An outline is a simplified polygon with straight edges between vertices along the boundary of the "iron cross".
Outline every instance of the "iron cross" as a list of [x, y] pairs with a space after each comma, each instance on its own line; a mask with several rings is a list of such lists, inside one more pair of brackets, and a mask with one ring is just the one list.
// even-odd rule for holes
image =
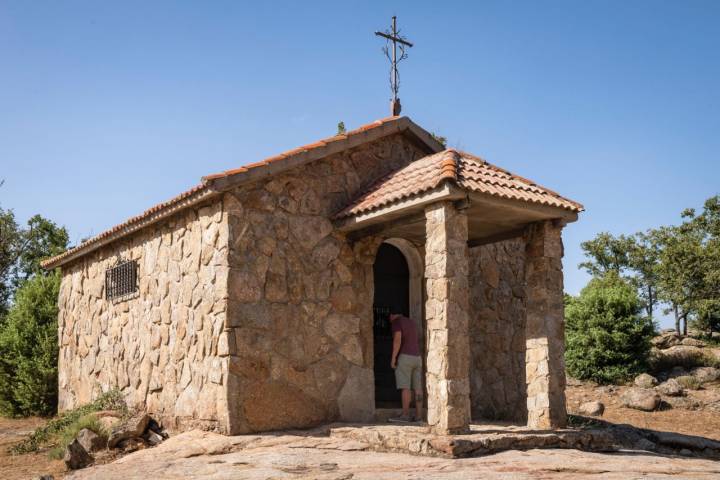
[[[400, 100], [398, 96], [399, 86], [399, 82], [398, 63], [408, 57], [404, 47], [411, 47], [414, 45], [404, 38], [400, 36], [400, 32], [397, 28], [396, 21], [396, 16], [392, 16], [391, 30], [383, 32], [376, 31], [375, 35], [385, 38], [387, 41], [386, 45], [383, 49], [383, 51], [391, 63], [391, 67], [390, 84], [393, 97], [391, 101], [391, 111], [393, 116], [399, 115], [401, 110]], [[389, 42], [392, 42], [392, 55], [390, 54], [389, 47]], [[398, 47], [401, 52], [398, 58]]]

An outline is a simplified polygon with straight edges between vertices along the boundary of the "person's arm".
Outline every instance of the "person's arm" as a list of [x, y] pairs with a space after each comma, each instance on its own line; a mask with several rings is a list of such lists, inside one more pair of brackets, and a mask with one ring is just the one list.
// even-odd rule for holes
[[393, 335], [393, 350], [391, 360], [391, 368], [396, 368], [397, 362], [397, 357], [399, 353], [401, 347], [402, 337], [402, 331], [396, 331]]

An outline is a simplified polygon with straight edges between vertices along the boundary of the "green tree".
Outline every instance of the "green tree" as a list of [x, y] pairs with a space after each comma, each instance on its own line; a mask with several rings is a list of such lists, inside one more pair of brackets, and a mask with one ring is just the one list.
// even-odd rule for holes
[[675, 328], [678, 335], [687, 333], [688, 318], [694, 310], [694, 301], [693, 297], [700, 280], [701, 248], [701, 243], [692, 230], [672, 226], [658, 228], [653, 232], [660, 246], [658, 274], [659, 298], [671, 308], [667, 311], [673, 313], [675, 321]]
[[13, 211], [0, 209], [0, 324], [7, 311], [13, 298], [13, 292], [25, 281], [35, 275], [45, 273], [40, 266], [40, 262], [44, 259], [61, 253], [67, 248], [69, 239], [67, 230], [46, 219], [39, 215], [35, 215], [27, 222], [27, 226], [23, 228], [16, 222]]
[[637, 289], [646, 314], [651, 321], [652, 319], [654, 310], [659, 301], [657, 292], [659, 259], [659, 248], [656, 240], [651, 232], [644, 233], [639, 232], [630, 237], [631, 241], [628, 253], [628, 268], [630, 272], [628, 277], [630, 281]]
[[646, 369], [650, 347], [650, 340], [655, 332], [652, 323], [647, 317], [641, 315], [642, 305], [635, 288], [613, 271], [609, 271], [602, 276], [593, 278], [577, 297], [566, 299], [566, 349], [565, 356], [568, 372], [576, 378], [592, 380], [601, 383], [610, 383], [626, 379]]
[[702, 213], [698, 214], [692, 209], [687, 209], [682, 213], [683, 221], [680, 226], [662, 227], [654, 231], [659, 251], [658, 285], [660, 298], [668, 304], [675, 317], [676, 330], [687, 334], [688, 321], [691, 320], [700, 327], [708, 329], [717, 328], [717, 319], [720, 315], [720, 196], [714, 196], [705, 201]]
[[60, 282], [59, 272], [54, 272], [48, 275], [37, 275], [24, 282], [16, 293], [13, 305], [0, 328], [0, 414], [13, 416], [20, 415], [50, 415], [55, 413], [57, 404], [57, 360], [58, 356], [57, 335], [58, 297]]
[[616, 237], [607, 232], [601, 232], [593, 239], [581, 243], [581, 248], [588, 260], [578, 266], [585, 269], [590, 274], [594, 276], [602, 276], [609, 272], [614, 272], [620, 275], [630, 266], [629, 253], [632, 246], [632, 239], [623, 235]]
[[23, 242], [21, 233], [12, 211], [0, 208], [0, 323], [7, 312], [14, 285], [10, 280], [13, 269], [19, 259]]
[[66, 250], [69, 242], [69, 238], [67, 230], [63, 227], [59, 227], [53, 222], [39, 215], [35, 215], [29, 220], [25, 231], [26, 243], [20, 254], [17, 265], [16, 274], [20, 282], [28, 278], [33, 275], [46, 273], [39, 264], [42, 260], [59, 254]]
[[654, 309], [658, 302], [657, 291], [657, 266], [659, 261], [658, 250], [655, 237], [649, 233], [639, 232], [629, 236], [623, 235], [616, 237], [607, 232], [601, 232], [594, 239], [581, 243], [581, 247], [588, 260], [578, 265], [592, 275], [597, 277], [613, 272], [629, 280], [637, 289], [648, 317], [652, 320]]

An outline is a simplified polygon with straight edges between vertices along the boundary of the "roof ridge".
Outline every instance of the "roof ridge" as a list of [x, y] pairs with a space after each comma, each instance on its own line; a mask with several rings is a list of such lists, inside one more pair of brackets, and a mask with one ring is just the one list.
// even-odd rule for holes
[[[203, 176], [200, 183], [191, 189], [167, 201], [158, 204], [108, 229], [61, 254], [45, 260], [42, 264], [44, 268], [54, 268], [86, 254], [105, 244], [134, 232], [163, 215], [172, 213], [187, 206], [199, 198], [203, 199], [221, 192], [226, 177], [242, 174], [246, 176], [259, 175], [273, 175], [305, 154], [319, 158], [367, 141], [372, 141], [385, 136], [406, 131], [418, 138], [431, 152], [441, 151], [441, 145], [426, 131], [406, 116], [391, 116], [379, 119], [342, 134], [339, 134], [292, 149], [256, 162], [247, 164], [224, 172]], [[348, 142], [346, 146], [341, 144], [336, 147], [336, 142]], [[368, 136], [357, 136], [367, 132]], [[246, 181], [250, 178], [246, 177], [239, 181]], [[273, 163], [280, 160], [288, 162]]]
[[440, 155], [440, 174], [436, 183], [438, 185], [444, 180], [450, 180], [456, 183], [458, 179], [458, 165], [460, 158], [459, 153], [453, 149], [447, 149]]
[[212, 180], [225, 177], [239, 173], [242, 173], [254, 168], [267, 165], [276, 161], [307, 151], [326, 146], [331, 143], [347, 139], [352, 136], [356, 135], [380, 126], [395, 120], [400, 120], [404, 118], [409, 118], [405, 116], [388, 116], [360, 126], [355, 129], [328, 137], [306, 144], [285, 151], [265, 158], [259, 161], [240, 166], [235, 168], [212, 174], [207, 175], [202, 177], [202, 182], [205, 183]]

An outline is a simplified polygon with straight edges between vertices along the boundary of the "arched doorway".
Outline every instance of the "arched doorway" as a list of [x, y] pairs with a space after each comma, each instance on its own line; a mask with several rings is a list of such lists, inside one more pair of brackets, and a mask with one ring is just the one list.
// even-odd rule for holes
[[392, 350], [392, 336], [388, 313], [394, 307], [399, 308], [403, 314], [415, 320], [418, 325], [418, 335], [424, 357], [425, 352], [422, 307], [422, 259], [416, 248], [409, 242], [403, 239], [396, 238], [387, 240], [379, 247], [373, 269], [374, 277], [374, 288], [373, 321], [375, 396], [376, 408], [396, 408], [400, 406], [400, 397], [395, 384], [394, 372], [390, 366]]
[[394, 372], [390, 366], [392, 351], [392, 335], [388, 315], [393, 308], [399, 308], [405, 316], [409, 314], [409, 274], [407, 261], [399, 249], [387, 243], [382, 243], [378, 250], [373, 268], [374, 280], [373, 328], [374, 352], [375, 402], [377, 408], [397, 408], [400, 404], [400, 399], [395, 386]]

